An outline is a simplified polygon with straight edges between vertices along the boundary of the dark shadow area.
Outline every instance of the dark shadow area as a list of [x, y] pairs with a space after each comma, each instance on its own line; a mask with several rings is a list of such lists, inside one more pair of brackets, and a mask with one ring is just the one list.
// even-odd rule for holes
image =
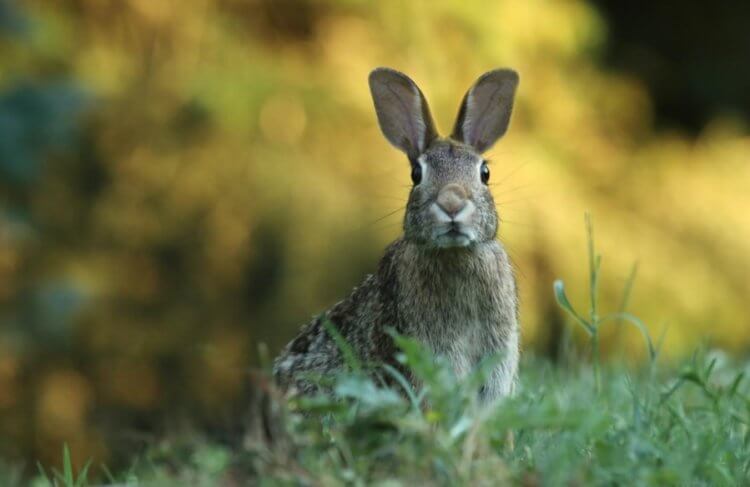
[[628, 72], [642, 80], [648, 88], [655, 108], [655, 120], [659, 127], [674, 126], [694, 134], [700, 131], [711, 118], [719, 115], [740, 116], [746, 119], [750, 116], [750, 66], [747, 59], [750, 54], [750, 2], [743, 0], [730, 0], [715, 2], [689, 1], [673, 1], [657, 2], [645, 0], [620, 1], [616, 0], [591, 0], [606, 20], [608, 32], [604, 62], [611, 68]]

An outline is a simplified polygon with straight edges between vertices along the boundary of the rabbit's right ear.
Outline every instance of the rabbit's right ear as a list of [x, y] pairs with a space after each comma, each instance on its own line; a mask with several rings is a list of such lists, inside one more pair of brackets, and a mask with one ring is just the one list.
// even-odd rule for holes
[[369, 76], [369, 84], [380, 128], [387, 139], [391, 144], [405, 152], [410, 159], [415, 159], [424, 152], [431, 142], [438, 136], [426, 100], [417, 86], [409, 77], [393, 69], [380, 67], [372, 71]]

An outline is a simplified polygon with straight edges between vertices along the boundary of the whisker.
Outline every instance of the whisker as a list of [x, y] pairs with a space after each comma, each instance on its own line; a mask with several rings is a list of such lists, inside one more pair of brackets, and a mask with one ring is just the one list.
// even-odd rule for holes
[[528, 201], [534, 199], [538, 199], [541, 197], [538, 195], [532, 195], [530, 196], [508, 200], [497, 202], [497, 206], [503, 206], [511, 204], [519, 203]]
[[388, 228], [392, 226], [397, 226], [402, 223], [399, 221], [394, 222], [383, 225], [378, 225], [378, 224], [387, 220], [388, 218], [393, 216], [407, 207], [404, 205], [372, 221], [363, 223], [363, 224], [353, 227], [352, 226], [351, 233], [356, 234], [360, 233], [367, 228], [371, 229], [378, 228], [384, 229]]
[[518, 257], [518, 253], [513, 249], [506, 243], [504, 241], [503, 245], [506, 251], [513, 266], [513, 268], [518, 277], [522, 278], [524, 280], [528, 279], [527, 275], [524, 273], [523, 268], [518, 266], [517, 264], [520, 260]]
[[491, 153], [492, 156], [488, 159], [493, 161], [496, 156], [500, 156], [511, 155], [515, 153], [516, 152], [509, 149], [493, 149]]
[[402, 203], [405, 202], [405, 198], [397, 196], [381, 194], [374, 193], [369, 196], [371, 196], [375, 198], [385, 199], [402, 202]]
[[534, 229], [538, 229], [541, 228], [538, 224], [528, 223], [519, 222], [510, 220], [502, 219], [501, 217], [500, 222], [503, 224], [510, 224], [522, 227]]
[[528, 161], [523, 163], [518, 166], [505, 176], [499, 181], [498, 181], [497, 185], [501, 185], [517, 172], [524, 167], [530, 163]]
[[396, 227], [400, 228], [401, 226], [401, 222], [399, 221], [395, 222], [393, 222], [385, 224], [386, 225], [382, 225], [378, 228], [385, 229], [396, 228]]
[[407, 207], [404, 205], [384, 215], [373, 221], [368, 223], [367, 226], [374, 225], [399, 212], [405, 209]]
[[506, 195], [519, 190], [534, 186], [534, 183], [530, 183], [528, 184], [520, 185], [509, 189], [507, 190], [500, 191], [495, 194], [499, 195]]

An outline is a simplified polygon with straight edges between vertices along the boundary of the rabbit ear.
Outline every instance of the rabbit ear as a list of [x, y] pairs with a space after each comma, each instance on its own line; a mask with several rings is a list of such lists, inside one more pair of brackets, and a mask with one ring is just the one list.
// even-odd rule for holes
[[415, 159], [422, 154], [432, 141], [438, 136], [425, 98], [417, 86], [409, 77], [393, 69], [380, 67], [372, 71], [369, 76], [369, 84], [381, 130], [389, 142], [406, 153], [410, 159]]
[[518, 73], [509, 69], [499, 69], [483, 74], [467, 92], [462, 102], [453, 132], [451, 137], [472, 146], [480, 155], [489, 148], [507, 131], [513, 106], [515, 92], [519, 81]]

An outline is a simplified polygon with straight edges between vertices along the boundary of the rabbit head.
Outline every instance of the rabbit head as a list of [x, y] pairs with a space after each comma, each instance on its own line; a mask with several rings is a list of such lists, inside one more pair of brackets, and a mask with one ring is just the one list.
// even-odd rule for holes
[[506, 131], [509, 124], [518, 77], [516, 71], [500, 69], [483, 74], [468, 91], [462, 101], [451, 137], [443, 138], [438, 135], [425, 98], [415, 83], [403, 73], [387, 68], [377, 68], [370, 74], [369, 83], [380, 127], [387, 140], [405, 153], [409, 159], [413, 184], [409, 197], [404, 222], [404, 238], [432, 248], [466, 247], [495, 239], [498, 227], [498, 217], [493, 198], [488, 187], [490, 171], [481, 154], [491, 147]]

